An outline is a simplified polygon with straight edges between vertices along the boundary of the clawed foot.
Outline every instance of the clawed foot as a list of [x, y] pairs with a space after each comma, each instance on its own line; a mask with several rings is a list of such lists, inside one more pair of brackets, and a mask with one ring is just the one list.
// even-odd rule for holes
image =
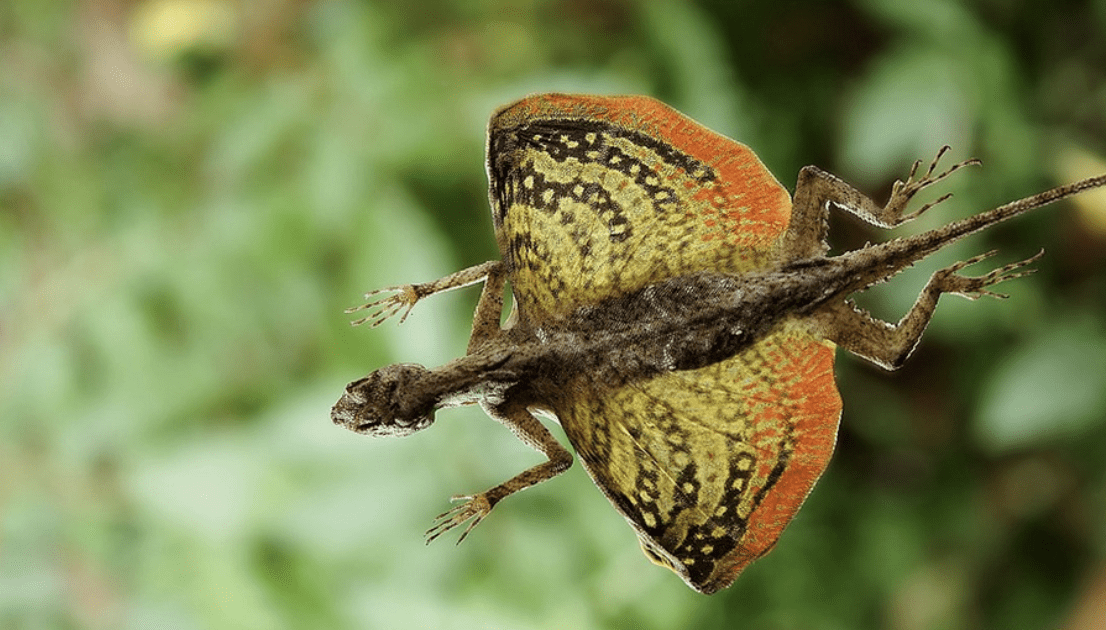
[[364, 310], [371, 310], [368, 315], [352, 322], [351, 325], [355, 326], [370, 322], [370, 328], [376, 327], [402, 310], [403, 312], [398, 323], [403, 323], [418, 300], [422, 297], [419, 293], [416, 285], [403, 285], [379, 289], [365, 294], [365, 300], [382, 293], [394, 292], [394, 294], [359, 306], [346, 309], [345, 313], [353, 313]]
[[457, 544], [461, 543], [467, 536], [490, 512], [493, 506], [484, 492], [474, 495], [461, 495], [452, 497], [450, 501], [464, 501], [464, 502], [437, 516], [434, 525], [426, 533], [426, 543], [428, 544], [444, 533], [466, 522], [471, 520], [458, 539]]
[[959, 295], [974, 300], [986, 295], [1004, 300], [1008, 295], [987, 290], [987, 287], [1006, 281], [1026, 276], [1034, 273], [1037, 269], [1025, 267], [1042, 258], [1044, 250], [1025, 260], [1008, 264], [980, 277], [970, 277], [958, 275], [958, 271], [968, 266], [989, 258], [995, 254], [997, 250], [993, 250], [936, 272], [934, 279], [938, 284], [941, 292]]
[[908, 176], [905, 181], [897, 180], [893, 185], [891, 197], [885, 208], [886, 212], [890, 215], [891, 223], [896, 225], [916, 218], [934, 206], [950, 198], [952, 194], [948, 193], [931, 202], [924, 205], [914, 212], [907, 214], [902, 214], [911, 198], [923, 189], [942, 180], [963, 167], [971, 165], [980, 165], [981, 161], [973, 158], [955, 164], [939, 174], [934, 174], [941, 159], [946, 152], [950, 150], [950, 146], [946, 145], [941, 148], [925, 173], [921, 178], [915, 182], [914, 178], [921, 165], [921, 160], [915, 161]]

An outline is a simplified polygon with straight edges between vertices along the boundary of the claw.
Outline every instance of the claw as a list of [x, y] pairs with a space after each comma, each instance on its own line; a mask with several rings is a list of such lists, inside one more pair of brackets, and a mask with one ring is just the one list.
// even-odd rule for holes
[[976, 264], [994, 256], [998, 253], [998, 249], [993, 249], [963, 261], [958, 262], [948, 268], [947, 271], [953, 273], [968, 266]]
[[1027, 276], [1038, 271], [1034, 268], [1025, 268], [1039, 259], [1045, 254], [1043, 249], [1036, 254], [1024, 260], [1010, 263], [979, 277], [970, 277], [955, 275], [959, 270], [995, 255], [996, 249], [955, 264], [943, 270], [943, 280], [944, 286], [941, 292], [959, 295], [968, 299], [974, 300], [984, 296], [988, 296], [1000, 299], [1009, 298], [1007, 294], [992, 291], [986, 288], [999, 283]]
[[982, 162], [977, 158], [972, 158], [955, 164], [936, 176], [932, 176], [932, 171], [936, 165], [936, 159], [932, 165], [929, 172], [926, 177], [929, 184], [935, 183], [947, 177], [961, 168], [968, 166], [981, 166]]
[[952, 195], [948, 193], [935, 200], [924, 205], [913, 212], [904, 215], [903, 211], [911, 198], [921, 190], [942, 180], [965, 166], [981, 164], [980, 160], [972, 158], [955, 164], [941, 172], [937, 172], [941, 159], [951, 148], [947, 145], [943, 145], [940, 149], [922, 176], [915, 179], [922, 164], [921, 160], [916, 160], [912, 165], [906, 180], [896, 180], [892, 187], [892, 193], [885, 210], [889, 215], [886, 219], [889, 224], [896, 225], [916, 218], [933, 207], [949, 199]]
[[[912, 181], [917, 171], [921, 164], [921, 159], [915, 160], [912, 166], [907, 178], [907, 182]], [[941, 156], [938, 154], [938, 158]]]
[[[940, 148], [937, 154], [931, 163], [925, 175], [924, 179], [930, 179], [932, 176], [939, 162], [946, 152], [952, 149], [950, 146], [946, 144]], [[947, 171], [944, 175], [948, 175]], [[956, 169], [956, 166], [952, 167]]]
[[462, 504], [456, 506], [437, 516], [434, 524], [426, 533], [426, 545], [430, 543], [444, 533], [468, 521], [468, 524], [459, 537], [456, 544], [460, 544], [467, 536], [491, 511], [492, 505], [488, 500], [484, 493], [474, 495], [463, 495], [451, 497], [451, 501], [465, 500]]
[[911, 220], [916, 218], [928, 210], [952, 197], [953, 193], [947, 193], [937, 199], [922, 206], [914, 212], [904, 216], [904, 220]]
[[912, 183], [919, 189], [942, 180], [963, 167], [971, 165], [981, 165], [982, 163], [979, 159], [973, 158], [956, 163], [944, 171], [934, 176], [934, 174], [942, 158], [951, 148], [949, 145], [943, 145], [930, 164], [924, 176], [915, 182], [913, 182], [914, 177], [920, 164], [920, 160], [914, 162], [906, 183], [908, 185]]
[[420, 297], [415, 285], [404, 285], [378, 289], [365, 294], [366, 301], [375, 295], [387, 292], [395, 292], [395, 294], [351, 308], [345, 309], [344, 313], [353, 313], [365, 310], [371, 310], [366, 316], [351, 322], [351, 326], [357, 326], [371, 321], [370, 328], [374, 328], [403, 310], [403, 312], [398, 323], [403, 323]]

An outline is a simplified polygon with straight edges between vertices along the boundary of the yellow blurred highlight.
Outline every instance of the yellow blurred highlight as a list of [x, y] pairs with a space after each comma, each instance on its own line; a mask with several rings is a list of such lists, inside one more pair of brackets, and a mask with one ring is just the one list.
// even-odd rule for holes
[[132, 43], [144, 57], [159, 61], [165, 61], [192, 50], [201, 49], [221, 49], [230, 45], [234, 38], [239, 19], [237, 7], [225, 0], [150, 0], [137, 6], [130, 20], [130, 36]]
[[[1058, 179], [1063, 182], [1069, 182], [1100, 175], [1106, 173], [1106, 159], [1075, 146], [1068, 146], [1061, 150], [1055, 169]], [[1080, 219], [1084, 226], [1098, 238], [1106, 239], [1106, 189], [1100, 188], [1084, 192], [1071, 198], [1071, 203], [1075, 205]]]

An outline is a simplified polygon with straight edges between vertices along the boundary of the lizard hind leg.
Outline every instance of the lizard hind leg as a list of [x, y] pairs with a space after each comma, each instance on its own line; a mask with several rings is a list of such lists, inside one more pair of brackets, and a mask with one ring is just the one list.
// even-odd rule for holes
[[941, 294], [955, 294], [973, 300], [983, 296], [1003, 298], [1008, 296], [988, 289], [993, 285], [1031, 274], [1036, 270], [1026, 267], [1044, 255], [1042, 251], [1025, 260], [1011, 263], [980, 276], [966, 276], [959, 273], [962, 269], [992, 256], [996, 252], [992, 251], [955, 264], [935, 272], [925, 286], [910, 311], [895, 325], [876, 318], [846, 300], [826, 306], [811, 316], [815, 330], [844, 349], [888, 370], [898, 369], [913, 352], [932, 316]]
[[815, 166], [807, 166], [800, 171], [794, 195], [791, 220], [782, 242], [782, 255], [785, 260], [797, 260], [824, 255], [828, 249], [826, 238], [828, 227], [828, 211], [830, 204], [878, 227], [889, 229], [916, 218], [926, 211], [951, 197], [950, 192], [912, 212], [906, 212], [908, 204], [918, 192], [941, 181], [965, 166], [980, 164], [979, 160], [971, 159], [957, 163], [942, 171], [938, 171], [938, 164], [949, 149], [947, 145], [941, 148], [925, 172], [917, 177], [922, 161], [915, 161], [907, 178], [895, 182], [889, 199], [882, 207], [843, 180]]

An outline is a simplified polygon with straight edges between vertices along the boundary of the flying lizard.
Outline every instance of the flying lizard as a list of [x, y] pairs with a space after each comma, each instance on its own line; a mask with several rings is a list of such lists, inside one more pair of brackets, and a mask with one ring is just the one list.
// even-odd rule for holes
[[[433, 281], [383, 289], [366, 295], [367, 321], [374, 326], [399, 313], [401, 323], [419, 299], [483, 281], [466, 355], [434, 370], [410, 363], [389, 365], [349, 384], [330, 414], [336, 424], [367, 435], [406, 435], [430, 426], [438, 409], [476, 403], [548, 459], [486, 491], [464, 496], [427, 531], [428, 541], [462, 524], [461, 540], [505, 497], [564, 472], [574, 459], [533, 414], [556, 418], [595, 484], [635, 530], [646, 555], [704, 594], [728, 587], [745, 567], [771, 550], [826, 467], [834, 448], [842, 404], [832, 372], [838, 347], [892, 371], [914, 350], [942, 294], [1001, 297], [992, 285], [1026, 275], [1039, 254], [974, 277], [961, 272], [995, 253], [983, 254], [935, 272], [908, 313], [897, 324], [881, 321], [854, 306], [849, 297], [887, 279], [957, 239], [1033, 209], [1106, 183], [1106, 174], [1046, 191], [914, 236], [898, 238], [829, 257], [826, 237], [829, 208], [843, 210], [879, 227], [890, 228], [911, 220], [949, 197], [907, 211], [914, 195], [976, 160], [939, 168], [946, 146], [926, 169], [916, 162], [906, 180], [897, 182], [882, 207], [840, 179], [812, 165], [800, 170], [793, 199], [748, 147], [709, 130], [652, 98], [547, 94], [528, 97], [493, 114], [487, 135], [487, 169], [495, 237], [502, 257]], [[501, 322], [505, 282], [514, 296], [511, 314]]]

